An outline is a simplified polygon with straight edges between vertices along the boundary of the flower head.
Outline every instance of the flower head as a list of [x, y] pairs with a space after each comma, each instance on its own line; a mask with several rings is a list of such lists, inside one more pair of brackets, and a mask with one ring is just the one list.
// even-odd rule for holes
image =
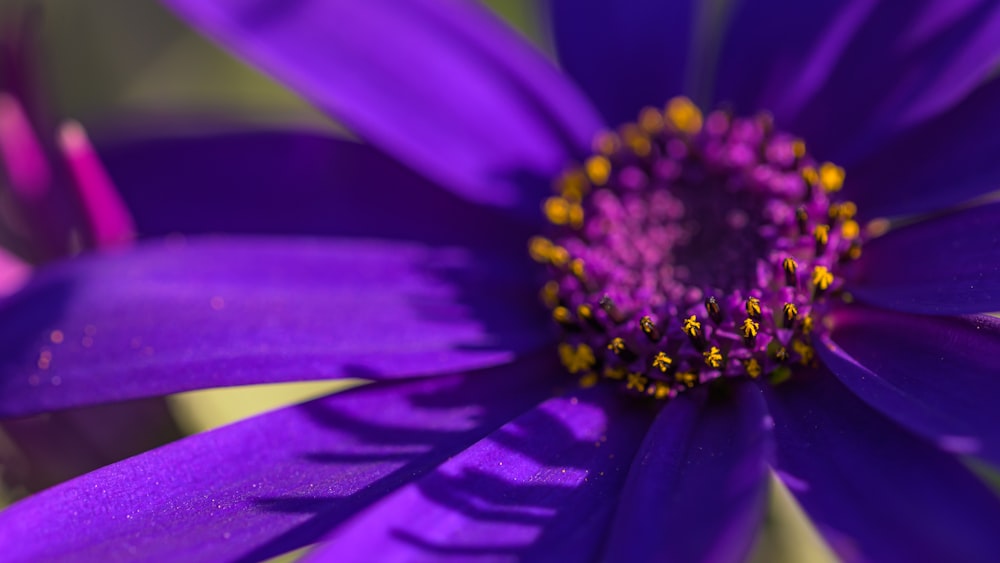
[[[746, 557], [761, 521], [769, 482], [779, 480], [791, 491], [832, 549], [844, 559], [981, 559], [997, 552], [1000, 501], [956, 456], [999, 463], [997, 320], [968, 314], [997, 309], [995, 203], [969, 207], [890, 229], [861, 227], [880, 215], [923, 212], [990, 191], [1000, 170], [984, 146], [994, 143], [998, 9], [994, 4], [742, 2], [725, 18], [699, 21], [701, 3], [555, 3], [556, 46], [574, 84], [472, 3], [427, 1], [299, 2], [288, 8], [245, 0], [171, 2], [193, 24], [284, 80], [436, 186], [363, 146], [289, 135], [269, 142], [238, 136], [219, 141], [218, 154], [267, 145], [233, 172], [291, 162], [267, 178], [258, 169], [238, 183], [241, 198], [254, 194], [247, 185], [299, 187], [287, 177], [317, 165], [308, 181], [357, 182], [336, 194], [318, 239], [197, 240], [146, 247], [116, 257], [92, 257], [45, 273], [4, 312], [32, 311], [67, 283], [75, 290], [65, 308], [48, 309], [51, 327], [100, 323], [102, 345], [54, 351], [48, 372], [63, 379], [58, 389], [30, 387], [22, 346], [1, 348], [0, 407], [7, 414], [219, 385], [360, 374], [380, 382], [194, 437], [99, 471], [14, 506], [0, 516], [9, 537], [38, 539], [8, 547], [17, 556], [87, 555], [259, 559], [321, 540], [316, 557], [442, 558], [446, 556], [634, 560], [737, 560]], [[536, 314], [538, 285], [552, 321]], [[81, 514], [96, 525], [73, 526]]]

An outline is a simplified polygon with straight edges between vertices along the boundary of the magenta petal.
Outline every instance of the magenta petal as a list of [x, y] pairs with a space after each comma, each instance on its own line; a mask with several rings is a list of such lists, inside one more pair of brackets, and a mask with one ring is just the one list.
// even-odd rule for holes
[[850, 393], [826, 370], [804, 373], [773, 389], [768, 387], [765, 393], [775, 424], [778, 473], [837, 554], [846, 561], [992, 561], [1000, 550], [1000, 499], [956, 458], [886, 419]]
[[669, 403], [659, 414], [633, 464], [611, 533], [607, 556], [608, 561], [745, 561], [765, 513], [769, 470], [773, 454], [771, 422], [759, 389], [751, 384], [737, 384], [731, 395], [709, 397], [704, 391], [687, 394]]
[[6, 561], [74, 560], [105, 561], [259, 561], [313, 542], [346, 518], [396, 488], [420, 476], [548, 396], [554, 362], [548, 356], [481, 373], [402, 382], [378, 383], [260, 416], [177, 442], [94, 472], [17, 503], [0, 514], [0, 547]]
[[501, 364], [548, 342], [547, 324], [540, 318], [535, 285], [519, 265], [466, 249], [372, 240], [245, 238], [180, 239], [144, 244], [132, 250], [66, 261], [40, 272], [30, 285], [4, 303], [0, 320], [0, 413], [7, 416], [219, 386], [343, 377], [388, 378], [431, 374]]
[[562, 561], [591, 561], [602, 542], [629, 465], [653, 413], [605, 388], [592, 388], [550, 400], [514, 420], [421, 479], [397, 491], [341, 527], [314, 553], [317, 559], [329, 558], [339, 561], [369, 561], [374, 553], [380, 561], [409, 561], [438, 560], [449, 556], [463, 558]]
[[873, 305], [908, 312], [934, 314], [958, 314], [986, 312], [1000, 310], [1000, 234], [996, 227], [1000, 217], [1000, 202], [966, 209], [899, 228], [866, 243], [859, 265], [859, 276], [851, 282], [850, 290], [857, 298]]
[[944, 449], [957, 453], [976, 455], [1000, 466], [1000, 411], [995, 403], [1000, 392], [1000, 319], [984, 316], [961, 318], [920, 316], [852, 306], [836, 315], [833, 335], [818, 350], [824, 362], [843, 383], [863, 400], [900, 424], [933, 441]]
[[583, 95], [538, 52], [474, 2], [430, 0], [368, 0], [361, 2], [302, 0], [293, 3], [264, 0], [166, 0], [183, 18], [240, 55], [265, 69], [349, 126], [355, 132], [417, 170], [470, 199], [506, 207], [520, 207], [537, 215], [537, 200], [547, 187], [547, 180], [588, 144], [601, 123]]
[[432, 183], [370, 146], [313, 132], [289, 130], [272, 130], [109, 142], [100, 145], [101, 156], [134, 215], [142, 236], [202, 233], [295, 234], [403, 239], [435, 244], [457, 244], [525, 256], [525, 241], [536, 231], [496, 209], [470, 203]]

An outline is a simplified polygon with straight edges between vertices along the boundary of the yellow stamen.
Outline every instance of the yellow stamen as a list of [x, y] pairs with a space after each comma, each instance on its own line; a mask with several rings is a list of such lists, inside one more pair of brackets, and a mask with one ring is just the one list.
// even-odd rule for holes
[[701, 130], [703, 122], [703, 117], [701, 111], [687, 97], [675, 97], [669, 101], [666, 107], [666, 121], [677, 130], [692, 135], [696, 134]]
[[660, 132], [664, 127], [664, 116], [657, 108], [647, 107], [640, 112], [639, 123], [640, 128], [646, 133], [652, 135]]
[[744, 338], [749, 338], [757, 336], [759, 329], [759, 323], [755, 322], [750, 318], [746, 318], [743, 322], [741, 327]]
[[823, 224], [816, 226], [813, 234], [815, 239], [817, 243], [824, 246], [828, 244], [829, 238], [829, 232], [830, 226]]
[[717, 368], [721, 366], [723, 358], [721, 352], [719, 348], [713, 346], [707, 351], [703, 353], [705, 360], [705, 364], [713, 368]]
[[845, 173], [844, 169], [830, 162], [826, 162], [821, 165], [819, 172], [819, 181], [821, 186], [828, 192], [835, 192], [842, 188], [845, 177]]
[[616, 367], [606, 366], [603, 373], [604, 377], [610, 379], [616, 380], [620, 380], [624, 378], [626, 374], [627, 370], [621, 367]]
[[855, 220], [846, 220], [841, 227], [841, 234], [844, 239], [849, 240], [855, 240], [860, 234], [860, 226]]
[[540, 293], [543, 303], [550, 309], [555, 307], [558, 305], [559, 285], [556, 281], [550, 279], [543, 287]]
[[551, 253], [554, 246], [550, 240], [544, 237], [536, 236], [530, 239], [529, 244], [529, 255], [536, 261], [542, 263], [547, 263], [551, 261]]
[[794, 340], [792, 343], [793, 350], [800, 356], [800, 361], [804, 366], [811, 362], [815, 355], [814, 349], [806, 343], [800, 340]]
[[585, 164], [585, 170], [588, 177], [593, 184], [598, 186], [602, 186], [608, 181], [611, 171], [611, 163], [605, 156], [593, 156], [588, 158]]
[[792, 142], [792, 149], [793, 153], [796, 158], [801, 158], [805, 155], [806, 151], [806, 145], [804, 141], [800, 139], [798, 139]]
[[828, 289], [832, 284], [834, 280], [833, 274], [824, 266], [816, 266], [813, 271], [811, 279], [814, 286], [821, 291]]
[[684, 320], [683, 326], [683, 330], [688, 336], [695, 337], [700, 333], [701, 329], [701, 323], [697, 319], [696, 315], [693, 315], [688, 318]]
[[802, 177], [808, 186], [814, 186], [818, 184], [819, 180], [819, 175], [817, 171], [812, 166], [808, 166], [802, 168], [801, 173]]
[[559, 347], [560, 358], [564, 366], [572, 373], [577, 373], [587, 371], [595, 364], [595, 358], [592, 350], [587, 344], [579, 344], [575, 347], [566, 343], [561, 343]]
[[796, 319], [798, 315], [798, 311], [797, 306], [793, 303], [784, 303], [783, 310], [786, 321], [792, 322]]
[[587, 373], [579, 379], [579, 383], [580, 387], [584, 388], [588, 388], [592, 387], [596, 385], [598, 381], [598, 376], [592, 372]]
[[745, 307], [747, 314], [751, 317], [759, 317], [761, 314], [760, 302], [758, 298], [754, 297], [748, 297], [746, 302]]
[[639, 373], [628, 373], [627, 378], [627, 389], [631, 390], [633, 389], [640, 392], [644, 391], [648, 382], [648, 378]]
[[675, 375], [675, 379], [689, 388], [694, 387], [699, 381], [698, 375], [692, 372], [680, 372]]
[[655, 367], [664, 373], [669, 371], [673, 364], [673, 360], [663, 352], [659, 352], [655, 357], [652, 363], [653, 367]]
[[621, 145], [620, 139], [616, 133], [612, 131], [603, 131], [596, 135], [593, 142], [593, 148], [594, 152], [599, 153], [605, 156], [609, 156], [617, 152]]
[[750, 377], [755, 379], [761, 375], [762, 371], [762, 367], [755, 357], [745, 361], [744, 366], [746, 372]]

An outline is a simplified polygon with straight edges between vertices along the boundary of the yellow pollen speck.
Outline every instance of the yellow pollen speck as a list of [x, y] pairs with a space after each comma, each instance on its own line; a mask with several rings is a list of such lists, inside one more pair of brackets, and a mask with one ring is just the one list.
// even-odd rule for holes
[[762, 372], [762, 368], [760, 364], [755, 357], [745, 361], [744, 366], [747, 374], [752, 378], [756, 378], [760, 376]]
[[595, 364], [595, 358], [592, 350], [587, 344], [580, 344], [575, 347], [567, 343], [559, 344], [559, 350], [560, 358], [564, 366], [572, 373], [577, 373], [587, 371]]
[[819, 180], [819, 175], [814, 167], [808, 166], [802, 169], [801, 172], [802, 177], [806, 184], [810, 186], [814, 186], [818, 184]]
[[689, 388], [694, 387], [699, 381], [698, 375], [692, 372], [680, 372], [675, 375], [675, 379]]
[[661, 371], [661, 372], [665, 373], [671, 368], [673, 364], [673, 360], [663, 352], [659, 352], [655, 357], [652, 363], [653, 367], [655, 367]]
[[603, 373], [604, 377], [610, 379], [617, 380], [621, 380], [625, 377], [627, 369], [620, 367], [616, 367], [606, 366]]
[[648, 134], [655, 134], [661, 132], [664, 126], [664, 116], [657, 108], [649, 107], [645, 107], [640, 113], [638, 124], [643, 131]]
[[598, 186], [602, 186], [608, 181], [611, 171], [611, 163], [605, 156], [593, 156], [588, 158], [585, 164], [585, 170], [588, 177], [593, 184]]
[[814, 230], [814, 238], [819, 244], [826, 245], [829, 239], [829, 232], [830, 226], [823, 224], [816, 226]]
[[547, 307], [552, 308], [556, 307], [558, 305], [559, 283], [553, 280], [549, 280], [543, 287], [541, 291], [541, 298], [543, 302]]
[[713, 368], [717, 368], [721, 366], [723, 357], [719, 348], [713, 346], [707, 351], [703, 353], [705, 360], [705, 364]]
[[645, 390], [648, 380], [645, 376], [639, 373], [628, 373], [627, 378], [627, 384], [626, 388], [630, 390], [635, 390], [641, 392]]
[[753, 337], [757, 335], [759, 331], [759, 323], [755, 322], [750, 318], [746, 318], [743, 322], [741, 327], [742, 331], [744, 337], [749, 338]]
[[697, 336], [701, 329], [701, 323], [697, 319], [697, 318], [694, 314], [688, 318], [684, 320], [683, 327], [683, 331], [690, 336]]
[[620, 147], [620, 140], [616, 133], [609, 131], [603, 131], [595, 136], [593, 143], [593, 148], [594, 152], [600, 153], [606, 156], [609, 156], [615, 153]]
[[701, 111], [687, 97], [675, 97], [669, 101], [666, 107], [666, 116], [667, 122], [679, 131], [694, 135], [701, 130], [703, 122], [703, 117]]
[[804, 141], [800, 139], [798, 139], [792, 142], [792, 149], [793, 153], [796, 158], [801, 158], [805, 155], [806, 151], [806, 145]]
[[860, 228], [857, 222], [853, 220], [846, 220], [841, 227], [841, 234], [845, 239], [850, 240], [856, 239], [860, 234]]
[[879, 218], [866, 223], [865, 230], [868, 237], [873, 238], [881, 236], [889, 231], [891, 224], [889, 220], [884, 218]]
[[811, 279], [814, 286], [820, 290], [827, 290], [833, 282], [834, 277], [830, 271], [824, 266], [816, 266], [813, 271]]
[[845, 173], [844, 169], [830, 162], [826, 162], [821, 165], [819, 172], [819, 181], [821, 186], [828, 192], [835, 192], [842, 188], [845, 177]]
[[59, 330], [53, 330], [50, 334], [50, 341], [55, 344], [63, 343], [65, 337], [63, 332]]
[[581, 377], [579, 381], [579, 385], [583, 388], [588, 388], [592, 387], [596, 385], [598, 381], [598, 377], [595, 373], [591, 372]]

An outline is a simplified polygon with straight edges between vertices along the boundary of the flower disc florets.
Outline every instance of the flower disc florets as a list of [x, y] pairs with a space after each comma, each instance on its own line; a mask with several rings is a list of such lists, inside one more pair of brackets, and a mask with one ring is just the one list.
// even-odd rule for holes
[[662, 110], [647, 107], [636, 122], [596, 137], [592, 156], [556, 181], [556, 195], [546, 200], [542, 208], [553, 226], [551, 235], [530, 240], [531, 257], [547, 265], [550, 277], [541, 296], [565, 334], [558, 350], [564, 366], [587, 386], [607, 379], [632, 393], [667, 399], [698, 385], [730, 377], [787, 379], [794, 366], [813, 364], [812, 332], [826, 329], [822, 321], [830, 299], [841, 291], [840, 265], [860, 255], [860, 232], [853, 203], [831, 201], [844, 182], [844, 171], [833, 164], [813, 161], [801, 140], [775, 130], [769, 115], [735, 119], [722, 110], [705, 116], [687, 99], [675, 98]]

